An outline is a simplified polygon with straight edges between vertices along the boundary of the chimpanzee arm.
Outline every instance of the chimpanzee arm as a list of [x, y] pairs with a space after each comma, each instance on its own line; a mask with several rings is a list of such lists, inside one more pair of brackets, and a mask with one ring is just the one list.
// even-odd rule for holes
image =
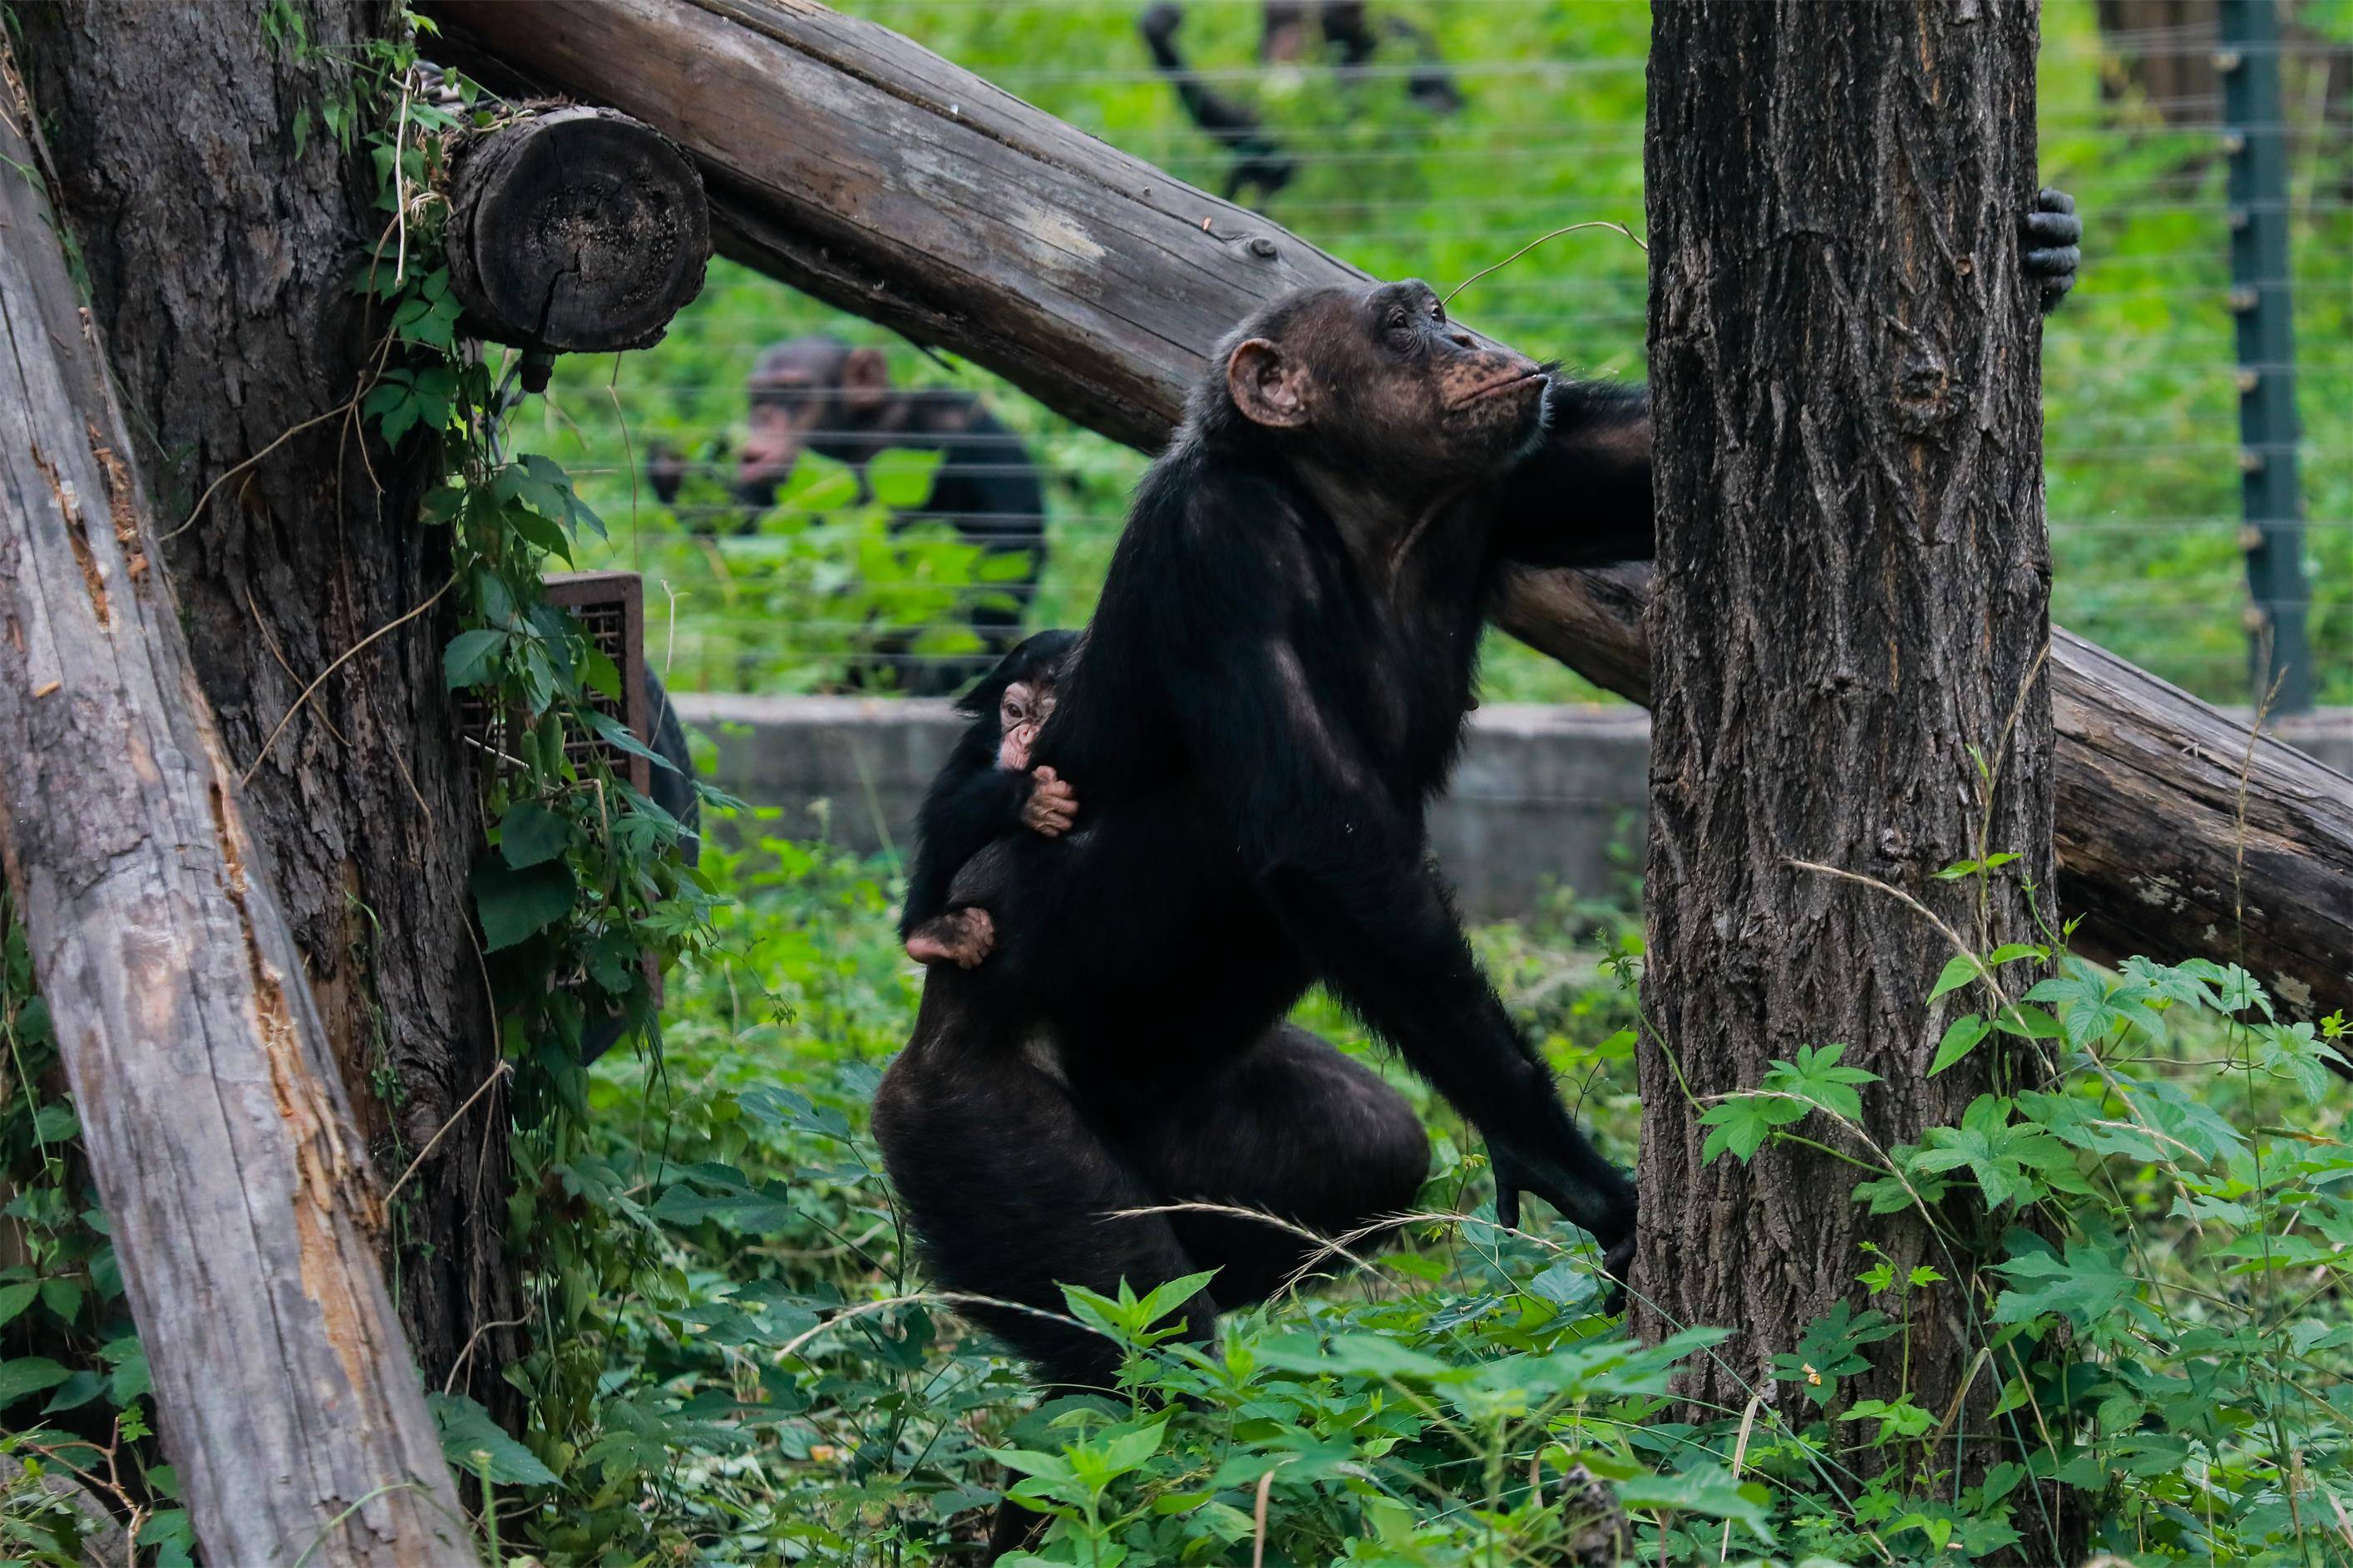
[[1372, 755], [1322, 701], [1303, 659], [1281, 626], [1282, 605], [1240, 588], [1227, 599], [1225, 624], [1208, 648], [1186, 649], [1169, 662], [1170, 700], [1204, 786], [1216, 793], [1235, 844], [1263, 898], [1320, 975], [1479, 1129], [1522, 1184], [1610, 1244], [1632, 1227], [1631, 1185], [1581, 1135], [1558, 1097], [1549, 1072], [1524, 1039], [1478, 965], [1441, 886], [1424, 859], [1420, 827]]
[[[1028, 773], [997, 767], [994, 735], [989, 734], [983, 752], [965, 742], [934, 782], [918, 813], [916, 847], [900, 929], [902, 939], [949, 905], [949, 889], [959, 868], [992, 841], [1018, 828], [1033, 781]], [[982, 721], [979, 727], [994, 731], [994, 718]]]
[[1655, 549], [1652, 509], [1651, 427], [1646, 388], [1639, 384], [1576, 382], [1556, 376], [1546, 393], [1547, 421], [1542, 442], [1504, 478], [1498, 491], [1493, 549], [1505, 559], [1530, 565], [1584, 566], [1652, 558]]

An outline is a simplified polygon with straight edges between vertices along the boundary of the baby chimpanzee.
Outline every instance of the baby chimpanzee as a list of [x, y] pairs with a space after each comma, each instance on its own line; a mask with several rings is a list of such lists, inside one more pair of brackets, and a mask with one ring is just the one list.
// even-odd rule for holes
[[1052, 707], [1066, 657], [1077, 639], [1073, 632], [1055, 630], [1038, 633], [1017, 646], [956, 704], [974, 720], [934, 780], [918, 814], [916, 852], [901, 928], [909, 956], [927, 964], [952, 962], [968, 970], [987, 958], [994, 944], [994, 923], [987, 910], [978, 906], [947, 909], [951, 881], [964, 864], [991, 841], [1023, 826], [1050, 838], [1071, 828], [1078, 807], [1075, 794], [1050, 767], [1029, 768], [1029, 750]]

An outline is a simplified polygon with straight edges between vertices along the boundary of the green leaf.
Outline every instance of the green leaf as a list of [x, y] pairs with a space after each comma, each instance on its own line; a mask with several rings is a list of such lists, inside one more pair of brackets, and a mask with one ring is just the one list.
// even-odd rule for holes
[[29, 1305], [38, 1293], [39, 1286], [38, 1281], [26, 1281], [0, 1288], [0, 1325], [5, 1325], [17, 1316]]
[[1137, 1307], [1137, 1326], [1146, 1326], [1176, 1310], [1209, 1284], [1218, 1270], [1213, 1268], [1171, 1279], [1154, 1289], [1142, 1299]]
[[867, 485], [875, 500], [902, 512], [920, 510], [931, 498], [936, 471], [944, 457], [944, 452], [891, 448], [876, 453], [867, 467]]
[[564, 853], [570, 844], [571, 825], [567, 819], [538, 804], [524, 801], [509, 807], [500, 823], [500, 852], [509, 867], [520, 869], [544, 863]]
[[777, 509], [807, 514], [830, 512], [856, 504], [861, 490], [856, 472], [845, 464], [806, 450], [800, 454], [778, 495]]
[[1037, 1450], [1015, 1449], [985, 1449], [987, 1455], [1008, 1468], [1023, 1475], [1058, 1481], [1069, 1480], [1075, 1475], [1070, 1462], [1061, 1456]]
[[447, 647], [443, 659], [446, 688], [452, 690], [466, 689], [481, 683], [489, 678], [493, 657], [502, 650], [510, 634], [500, 630], [479, 628], [459, 633]]
[[1857, 1314], [1850, 1303], [1841, 1302], [1806, 1329], [1795, 1352], [1775, 1355], [1770, 1369], [1775, 1380], [1798, 1384], [1815, 1405], [1827, 1407], [1835, 1398], [1840, 1380], [1867, 1369], [1870, 1363], [1861, 1348], [1901, 1332], [1902, 1325], [1873, 1308]]
[[1681, 1473], [1631, 1478], [1618, 1483], [1616, 1489], [1620, 1502], [1628, 1508], [1663, 1513], [1694, 1513], [1712, 1518], [1736, 1521], [1768, 1544], [1775, 1541], [1766, 1504], [1769, 1495], [1760, 1484], [1740, 1482], [1718, 1464], [1704, 1461]]
[[45, 1415], [70, 1410], [90, 1403], [106, 1392], [106, 1380], [97, 1372], [85, 1369], [75, 1372], [58, 1386], [41, 1412]]
[[1139, 1467], [1158, 1449], [1166, 1435], [1166, 1423], [1155, 1423], [1108, 1439], [1101, 1452], [1101, 1463], [1113, 1474], [1124, 1474]]
[[445, 1458], [464, 1475], [485, 1476], [495, 1485], [554, 1486], [559, 1479], [535, 1455], [500, 1428], [481, 1405], [468, 1396], [434, 1392], [427, 1396], [438, 1429]]
[[84, 1298], [84, 1289], [79, 1281], [63, 1278], [52, 1278], [42, 1281], [41, 1295], [44, 1305], [60, 1320], [70, 1323], [79, 1316]]
[[576, 900], [576, 883], [569, 868], [559, 859], [517, 871], [486, 856], [476, 867], [468, 882], [482, 925], [486, 951], [495, 952], [516, 944], [567, 915]]
[[1992, 1266], [2015, 1283], [1997, 1300], [1992, 1316], [1996, 1323], [2018, 1323], [2043, 1315], [2063, 1315], [2090, 1330], [2126, 1318], [2155, 1330], [2158, 1322], [2139, 1298], [2139, 1282], [2125, 1270], [2120, 1254], [2109, 1247], [2070, 1242], [2063, 1257], [2046, 1250], [2035, 1251]]
[[1860, 1120], [1862, 1109], [1854, 1086], [1877, 1081], [1879, 1076], [1865, 1069], [1840, 1065], [1846, 1045], [1834, 1044], [1819, 1047], [1800, 1047], [1794, 1061], [1774, 1060], [1760, 1088], [1793, 1097], [1850, 1121]]
[[1934, 1077], [1967, 1057], [1989, 1032], [1990, 1026], [1982, 1016], [1970, 1013], [1955, 1019], [1946, 1029], [1927, 1074]]
[[1703, 1144], [1703, 1163], [1712, 1163], [1718, 1154], [1728, 1151], [1745, 1163], [1753, 1157], [1774, 1129], [1801, 1121], [1810, 1108], [1797, 1100], [1776, 1095], [1745, 1094], [1732, 1096], [1711, 1109], [1702, 1117], [1702, 1124], [1713, 1129]]
[[630, 754], [645, 758], [665, 771], [674, 773], [678, 771], [671, 762], [650, 749], [623, 724], [610, 716], [593, 710], [586, 710], [584, 714], [601, 739]]
[[1942, 996], [1974, 982], [1980, 974], [1980, 966], [1974, 955], [1961, 954], [1950, 959], [1944, 967], [1927, 999], [1932, 1003]]
[[2023, 1038], [2059, 1039], [2063, 1035], [2057, 1021], [2045, 1010], [2029, 1004], [2018, 1004], [2003, 1007], [1994, 1019], [1993, 1026], [2004, 1033]]
[[151, 1385], [150, 1371], [143, 1347], [135, 1335], [125, 1335], [100, 1347], [100, 1356], [112, 1366], [111, 1393], [114, 1405], [124, 1406], [147, 1393]]
[[67, 1368], [46, 1357], [26, 1357], [0, 1363], [0, 1410], [31, 1394], [51, 1388], [65, 1382], [70, 1374]]

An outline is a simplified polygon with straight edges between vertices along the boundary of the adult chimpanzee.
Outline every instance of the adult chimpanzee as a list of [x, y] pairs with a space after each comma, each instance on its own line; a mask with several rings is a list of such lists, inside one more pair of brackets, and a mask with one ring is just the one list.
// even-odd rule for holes
[[930, 787], [917, 817], [917, 843], [900, 929], [910, 956], [924, 963], [952, 963], [968, 968], [986, 959], [993, 945], [993, 917], [981, 907], [949, 908], [949, 888], [957, 871], [991, 841], [1020, 826], [1052, 837], [1071, 827], [1077, 809], [1074, 792], [1049, 768], [1031, 769], [1030, 752], [1042, 725], [1053, 710], [1062, 664], [1076, 638], [1074, 633], [1054, 629], [1028, 637], [955, 704], [973, 719]]
[[[895, 388], [882, 351], [819, 334], [778, 342], [761, 352], [747, 380], [749, 433], [736, 459], [730, 489], [737, 504], [754, 512], [770, 505], [804, 449], [843, 462], [860, 471], [878, 451], [894, 447], [940, 451], [942, 458], [928, 501], [901, 521], [941, 520], [992, 554], [1024, 553], [1027, 569], [1011, 580], [990, 583], [992, 593], [1010, 595], [1017, 607], [976, 598], [966, 616], [983, 647], [969, 657], [922, 659], [895, 638], [875, 663], [891, 671], [896, 689], [927, 695], [951, 691], [984, 672], [1018, 640], [1021, 609], [1035, 588], [1045, 557], [1045, 504], [1041, 472], [1018, 437], [994, 416], [975, 394], [954, 388]], [[690, 465], [667, 448], [656, 448], [648, 458], [649, 485], [665, 505], [675, 500]]]
[[[1385, 16], [1377, 27], [1361, 0], [1267, 0], [1257, 57], [1262, 66], [1285, 65], [1303, 60], [1318, 34], [1336, 57], [1337, 70], [1344, 79], [1363, 70], [1385, 39], [1403, 41], [1415, 50], [1418, 64], [1406, 81], [1409, 98], [1437, 113], [1451, 114], [1463, 102], [1429, 34], [1410, 22]], [[1160, 0], [1143, 12], [1138, 27], [1158, 71], [1171, 82], [1189, 120], [1232, 154], [1222, 192], [1230, 200], [1250, 191], [1257, 201], [1272, 197], [1291, 182], [1297, 164], [1250, 105], [1212, 89], [1187, 63], [1174, 41], [1184, 14], [1175, 0]]]
[[[1411, 1110], [1371, 1072], [1282, 1019], [1310, 983], [1324, 981], [1449, 1099], [1488, 1142], [1504, 1224], [1532, 1193], [1593, 1233], [1621, 1268], [1633, 1237], [1633, 1189], [1586, 1141], [1475, 962], [1427, 853], [1424, 807], [1445, 781], [1472, 697], [1482, 614], [1505, 561], [1578, 565], [1651, 553], [1650, 428], [1643, 391], [1575, 384], [1454, 329], [1425, 284], [1305, 291], [1262, 309], [1220, 347], [1173, 442], [1144, 479], [1101, 597], [1032, 754], [1079, 790], [1085, 808], [1070, 834], [1002, 836], [955, 877], [948, 900], [995, 912], [997, 950], [977, 968], [934, 967], [911, 1040], [879, 1088], [873, 1122], [893, 1180], [944, 1284], [1033, 1310], [974, 1310], [1056, 1385], [1101, 1385], [1115, 1364], [1104, 1342], [1055, 1320], [1062, 1281], [1104, 1289], [1218, 1270], [1184, 1310], [1190, 1333], [1209, 1333], [1217, 1310], [1265, 1296], [1303, 1259], [1295, 1236], [1226, 1214], [1147, 1211], [1190, 1200], [1266, 1210], [1330, 1234], [1354, 1229], [1410, 1202], [1425, 1172], [1426, 1143]], [[2073, 280], [2078, 225], [2049, 192], [2025, 228], [2047, 304]]]
[[[1423, 814], [1456, 752], [1506, 518], [1530, 521], [1514, 552], [1567, 563], [1641, 553], [1649, 531], [1639, 395], [1553, 387], [1539, 365], [1451, 328], [1425, 284], [1296, 294], [1257, 314], [1221, 349], [1176, 439], [1145, 479], [1092, 620], [1034, 753], [1080, 790], [1086, 807], [1071, 835], [1002, 837], [956, 879], [949, 900], [996, 914], [997, 952], [978, 969], [934, 969], [913, 1040], [881, 1086], [874, 1118], [892, 1175], [949, 1286], [1053, 1310], [1063, 1280], [1104, 1289], [1218, 1268], [1212, 1285], [1186, 1308], [1192, 1332], [1207, 1332], [1218, 1307], [1263, 1297], [1301, 1260], [1296, 1236], [1222, 1215], [1123, 1212], [1189, 1198], [1268, 1210], [1332, 1232], [1409, 1204], [1427, 1166], [1425, 1137], [1407, 1103], [1371, 1072], [1282, 1019], [1308, 984], [1321, 978], [1407, 1057], [1487, 1138], [1511, 1221], [1520, 1192], [1537, 1193], [1620, 1255], [1632, 1235], [1632, 1186], [1586, 1142], [1474, 961], [1428, 855]], [[1056, 1384], [1102, 1384], [1114, 1364], [1103, 1342], [1039, 1317], [980, 1312]]]

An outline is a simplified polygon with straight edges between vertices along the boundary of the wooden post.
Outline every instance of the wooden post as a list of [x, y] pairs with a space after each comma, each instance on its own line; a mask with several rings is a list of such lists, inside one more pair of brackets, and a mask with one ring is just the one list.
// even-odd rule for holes
[[0, 130], [0, 314], [10, 354], [0, 367], [0, 851], [21, 910], [155, 1386], [156, 1421], [209, 1562], [284, 1567], [296, 1560], [393, 1567], [473, 1561], [463, 1516], [376, 1260], [381, 1201], [301, 966], [238, 808], [237, 782], [195, 676], [96, 333], [66, 264], [56, 216], [29, 177], [37, 157], [17, 128], [36, 123], [10, 68]]
[[[520, 83], [624, 109], [672, 138], [705, 172], [720, 252], [828, 301], [988, 366], [1076, 420], [1146, 449], [1164, 441], [1214, 342], [1252, 306], [1293, 288], [1365, 276], [1274, 224], [1092, 139], [885, 28], [797, 0], [425, 0], [461, 64]], [[2353, 1003], [2353, 781], [2063, 631], [2052, 652], [2062, 904], [2085, 915], [2095, 952], [2242, 961], [2299, 1017]], [[1518, 573], [1495, 612], [1504, 628], [1611, 689], [1648, 700], [1647, 571]], [[2242, 762], [2247, 832], [2240, 832]]]
[[659, 341], [672, 315], [700, 291], [710, 250], [709, 211], [699, 175], [674, 144], [644, 123], [611, 110], [568, 106], [537, 113], [467, 140], [452, 161], [446, 243], [452, 288], [468, 310], [464, 328], [479, 336], [543, 353], [610, 352], [646, 347]]

